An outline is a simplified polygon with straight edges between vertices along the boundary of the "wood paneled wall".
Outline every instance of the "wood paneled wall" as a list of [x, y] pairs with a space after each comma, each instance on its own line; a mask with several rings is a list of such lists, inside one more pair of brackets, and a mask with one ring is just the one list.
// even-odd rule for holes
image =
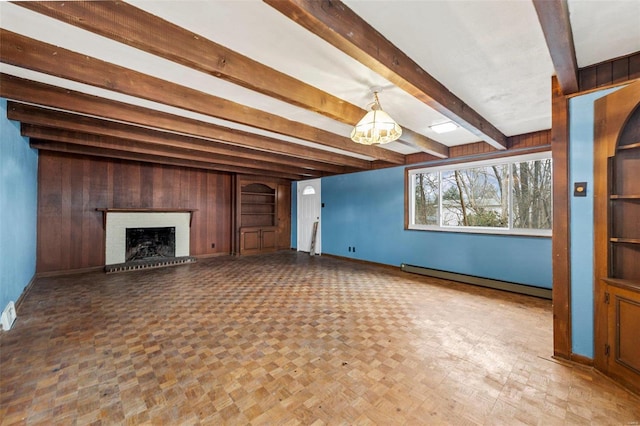
[[191, 229], [191, 256], [231, 253], [232, 217], [232, 175], [210, 171], [120, 160], [80, 156], [44, 151], [39, 152], [38, 199], [37, 272], [41, 273], [74, 270], [104, 266], [105, 245], [102, 213], [95, 208], [182, 208], [195, 209]]
[[[499, 155], [508, 153], [508, 150], [513, 150], [525, 148], [530, 148], [550, 146], [551, 140], [550, 136], [551, 132], [549, 129], [525, 134], [511, 136], [507, 138], [507, 151], [500, 151], [486, 143], [480, 142], [450, 147], [449, 158], [469, 158], [484, 154], [495, 153]], [[411, 164], [434, 161], [441, 161], [443, 160], [427, 153], [421, 152], [407, 155], [407, 164]]]
[[579, 69], [578, 74], [580, 92], [590, 91], [596, 89], [623, 83], [640, 78], [640, 52], [636, 52], [632, 54], [618, 58], [609, 60]]

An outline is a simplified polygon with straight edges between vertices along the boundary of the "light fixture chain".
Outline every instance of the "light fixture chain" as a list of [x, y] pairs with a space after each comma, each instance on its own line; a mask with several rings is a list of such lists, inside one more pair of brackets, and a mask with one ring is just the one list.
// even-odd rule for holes
[[381, 109], [380, 100], [379, 102], [378, 92], [376, 91], [374, 91], [374, 95], [375, 103], [378, 107], [379, 108]]

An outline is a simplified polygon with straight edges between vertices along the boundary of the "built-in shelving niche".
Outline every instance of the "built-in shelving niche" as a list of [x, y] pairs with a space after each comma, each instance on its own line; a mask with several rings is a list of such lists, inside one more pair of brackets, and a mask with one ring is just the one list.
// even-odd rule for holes
[[636, 391], [640, 390], [640, 289], [640, 81], [599, 99], [595, 103], [594, 212], [595, 251], [594, 255], [595, 271], [595, 348], [594, 366]]

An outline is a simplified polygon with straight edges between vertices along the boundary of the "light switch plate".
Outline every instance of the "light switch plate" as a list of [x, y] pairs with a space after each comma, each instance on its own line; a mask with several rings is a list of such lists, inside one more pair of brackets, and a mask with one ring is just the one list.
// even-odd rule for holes
[[587, 195], [587, 182], [575, 182], [574, 185], [574, 197], [586, 197]]

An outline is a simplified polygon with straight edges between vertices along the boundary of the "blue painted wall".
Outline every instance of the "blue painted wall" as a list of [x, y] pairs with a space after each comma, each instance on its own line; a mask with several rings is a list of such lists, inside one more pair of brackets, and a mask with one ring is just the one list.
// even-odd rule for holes
[[4, 309], [9, 301], [16, 301], [35, 274], [36, 260], [37, 173], [38, 151], [30, 148], [27, 139], [20, 135], [19, 123], [10, 121], [6, 117], [7, 103], [5, 99], [0, 99], [0, 310]]
[[[570, 146], [569, 153], [570, 183], [570, 236], [571, 250], [570, 254], [571, 272], [571, 300], [572, 352], [591, 358], [594, 356], [594, 312], [593, 297], [594, 277], [593, 273], [594, 265], [593, 254], [594, 250], [593, 205], [594, 115], [594, 101], [616, 90], [609, 89], [571, 98], [569, 105]], [[573, 197], [573, 186], [575, 182], [588, 182], [587, 197]]]
[[[551, 288], [552, 279], [551, 262], [551, 238], [404, 230], [404, 166], [322, 178], [322, 201], [325, 206], [322, 210], [322, 241], [323, 253], [397, 266], [403, 263], [453, 272], [547, 288]], [[349, 246], [357, 248], [355, 253], [347, 251]]]

